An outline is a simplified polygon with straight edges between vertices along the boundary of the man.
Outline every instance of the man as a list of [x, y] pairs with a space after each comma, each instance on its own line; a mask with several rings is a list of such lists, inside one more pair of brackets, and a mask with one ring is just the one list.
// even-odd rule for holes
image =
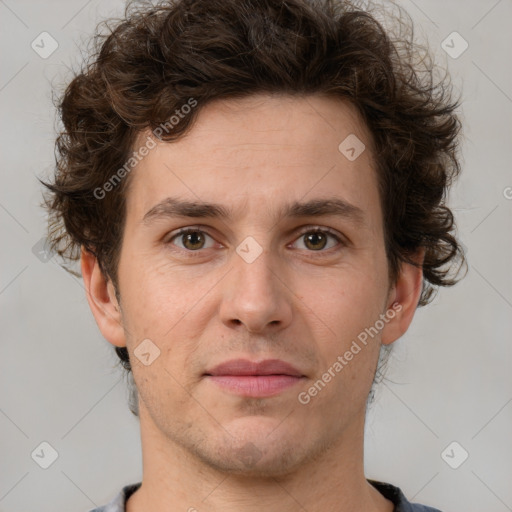
[[130, 11], [103, 42], [97, 56], [70, 84], [60, 104], [64, 129], [58, 141], [58, 168], [47, 204], [52, 214], [50, 239], [62, 256], [80, 259], [88, 301], [101, 333], [113, 346], [137, 385], [133, 412], [140, 417], [143, 458], [143, 482], [126, 486], [111, 503], [95, 512], [190, 511], [431, 511], [436, 509], [410, 503], [396, 486], [365, 479], [363, 463], [364, 425], [367, 404], [382, 355], [408, 328], [418, 305], [427, 305], [435, 287], [453, 285], [446, 266], [465, 257], [453, 233], [453, 216], [443, 201], [447, 188], [460, 171], [456, 153], [459, 125], [446, 83], [434, 84], [418, 72], [425, 63], [409, 40], [394, 43], [372, 16], [345, 2], [294, 0], [183, 0]]

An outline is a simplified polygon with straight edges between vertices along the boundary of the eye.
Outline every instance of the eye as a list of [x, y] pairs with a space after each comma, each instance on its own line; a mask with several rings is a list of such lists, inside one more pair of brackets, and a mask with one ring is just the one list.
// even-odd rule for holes
[[[338, 244], [344, 245], [340, 237], [326, 229], [315, 228], [313, 229], [309, 228], [307, 231], [303, 231], [295, 243], [302, 241], [302, 246], [297, 247], [295, 248], [304, 249], [317, 252], [334, 247]], [[331, 241], [329, 244], [329, 238]]]
[[[214, 244], [214, 239], [209, 235], [203, 231], [196, 228], [186, 228], [181, 230], [177, 233], [170, 237], [166, 243], [172, 243], [182, 249], [189, 251], [197, 251], [201, 249], [206, 249], [212, 247]], [[207, 245], [209, 240], [210, 244]]]

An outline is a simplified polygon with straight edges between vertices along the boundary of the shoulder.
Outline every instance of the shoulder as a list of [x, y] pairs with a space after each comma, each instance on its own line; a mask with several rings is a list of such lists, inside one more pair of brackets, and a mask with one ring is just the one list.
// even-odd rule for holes
[[401, 489], [388, 483], [368, 479], [368, 482], [372, 485], [386, 498], [392, 502], [395, 506], [394, 512], [441, 512], [439, 509], [411, 502], [407, 500]]
[[109, 503], [103, 506], [98, 507], [91, 510], [88, 512], [125, 512], [125, 508], [126, 502], [131, 495], [140, 487], [141, 483], [130, 484], [124, 487], [121, 490]]

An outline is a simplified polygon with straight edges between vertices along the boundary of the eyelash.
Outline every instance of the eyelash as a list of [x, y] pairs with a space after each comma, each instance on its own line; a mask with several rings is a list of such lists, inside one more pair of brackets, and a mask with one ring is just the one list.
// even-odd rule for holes
[[[306, 234], [320, 232], [329, 235], [335, 239], [341, 247], [345, 247], [347, 245], [343, 239], [334, 231], [330, 228], [318, 226], [313, 226], [311, 227], [307, 227], [300, 231], [294, 242]], [[189, 227], [181, 229], [170, 237], [165, 243], [167, 245], [171, 245], [173, 240], [185, 234], [201, 232], [213, 239], [213, 237], [206, 231], [198, 227]], [[185, 249], [179, 247], [173, 250], [180, 252], [186, 252], [190, 257], [200, 256], [202, 249], [194, 251]], [[307, 252], [322, 254], [336, 248], [332, 247], [325, 250], [314, 251], [312, 250]]]

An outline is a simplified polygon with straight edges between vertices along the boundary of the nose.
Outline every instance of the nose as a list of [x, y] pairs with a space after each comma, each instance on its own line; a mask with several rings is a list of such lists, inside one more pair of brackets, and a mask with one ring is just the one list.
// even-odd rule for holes
[[285, 277], [276, 260], [269, 255], [268, 251], [264, 250], [253, 262], [246, 261], [236, 253], [233, 254], [233, 268], [223, 281], [222, 300], [220, 311], [221, 320], [227, 326], [231, 328], [242, 325], [251, 333], [261, 333], [269, 330], [273, 332], [283, 329], [290, 324], [292, 317], [292, 301], [293, 293], [287, 286]]

